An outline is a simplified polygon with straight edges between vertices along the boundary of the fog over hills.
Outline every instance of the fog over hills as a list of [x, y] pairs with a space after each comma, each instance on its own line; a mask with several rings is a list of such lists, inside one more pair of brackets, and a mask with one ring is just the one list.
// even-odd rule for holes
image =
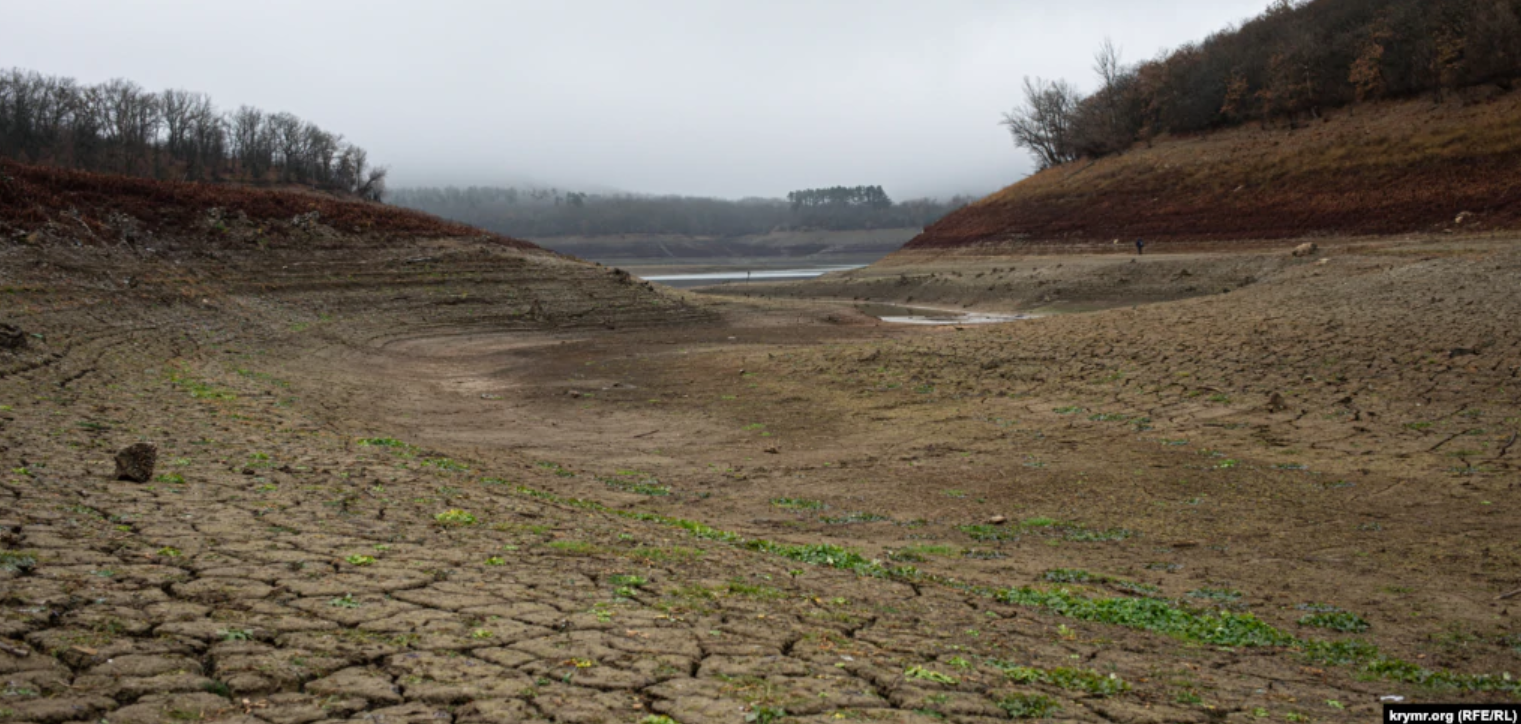
[[391, 169], [391, 186], [510, 185], [725, 197], [778, 197], [794, 189], [878, 183], [894, 198], [988, 193], [1030, 172], [1031, 165], [996, 122], [1018, 99], [1023, 76], [1088, 78], [1089, 52], [1109, 36], [1133, 62], [1259, 13], [1264, 0], [1157, 4], [1094, 0], [1054, 4], [1031, 2], [713, 3], [700, 2], [440, 3], [356, 2], [230, 4], [178, 1], [25, 3], [3, 0], [7, 20], [0, 28], [0, 67], [18, 66], [93, 84], [121, 76], [154, 91], [179, 87], [209, 94], [228, 110], [245, 103], [272, 112], [288, 111], [343, 134]]

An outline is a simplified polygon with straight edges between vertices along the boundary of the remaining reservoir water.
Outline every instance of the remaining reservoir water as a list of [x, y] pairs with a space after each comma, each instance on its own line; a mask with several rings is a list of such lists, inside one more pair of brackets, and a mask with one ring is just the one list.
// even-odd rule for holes
[[865, 265], [830, 265], [803, 268], [785, 269], [762, 268], [756, 269], [738, 269], [680, 274], [658, 274], [641, 277], [647, 281], [656, 282], [675, 287], [689, 287], [725, 283], [742, 283], [746, 281], [778, 281], [814, 278], [830, 272], [843, 271], [861, 268]]
[[935, 308], [884, 304], [864, 304], [855, 306], [860, 311], [883, 321], [893, 323], [927, 325], [962, 325], [1002, 323], [1034, 318], [1038, 315], [977, 312], [965, 312]]

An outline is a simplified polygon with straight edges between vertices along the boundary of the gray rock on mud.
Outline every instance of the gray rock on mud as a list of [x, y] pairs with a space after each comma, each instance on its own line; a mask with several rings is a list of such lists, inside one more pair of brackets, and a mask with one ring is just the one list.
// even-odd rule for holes
[[1288, 409], [1287, 403], [1279, 392], [1273, 392], [1270, 397], [1266, 406], [1268, 411], [1272, 413], [1282, 412]]
[[13, 325], [5, 323], [0, 323], [0, 349], [11, 350], [15, 350], [23, 348], [27, 345], [27, 335], [19, 328]]
[[115, 479], [142, 483], [146, 483], [152, 478], [156, 463], [157, 453], [156, 446], [150, 443], [137, 443], [124, 448], [115, 455]]

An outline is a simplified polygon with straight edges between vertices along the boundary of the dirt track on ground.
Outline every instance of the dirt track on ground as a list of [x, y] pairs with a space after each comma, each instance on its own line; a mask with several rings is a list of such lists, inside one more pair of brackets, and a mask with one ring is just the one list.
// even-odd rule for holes
[[[8, 246], [0, 317], [27, 333], [26, 348], [0, 352], [0, 447], [4, 454], [0, 720], [17, 722], [638, 721], [658, 713], [683, 721], [984, 721], [1042, 713], [1068, 721], [1358, 721], [1374, 716], [1380, 694], [1424, 701], [1515, 699], [1521, 649], [1508, 593], [1521, 586], [1516, 460], [1521, 256], [1505, 239], [1385, 247], [1333, 255], [1326, 264], [1202, 259], [1261, 267], [1258, 279], [1225, 295], [976, 329], [887, 327], [832, 304], [679, 295], [550, 256], [453, 240], [324, 255], [251, 249], [147, 258], [125, 249]], [[113, 451], [139, 439], [159, 445], [159, 477], [145, 485], [111, 480]]]

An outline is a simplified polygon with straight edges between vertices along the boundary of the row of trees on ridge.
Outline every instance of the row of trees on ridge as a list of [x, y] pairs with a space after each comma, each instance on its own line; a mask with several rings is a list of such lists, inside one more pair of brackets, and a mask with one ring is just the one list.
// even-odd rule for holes
[[385, 193], [386, 168], [371, 166], [363, 148], [290, 113], [269, 113], [246, 105], [228, 113], [218, 109], [207, 94], [174, 89], [154, 93], [129, 80], [117, 79], [94, 85], [20, 69], [0, 71], [0, 156], [28, 162], [87, 170], [175, 180], [297, 184], [379, 200]]
[[388, 199], [393, 203], [519, 238], [629, 234], [659, 234], [731, 237], [791, 229], [827, 229], [836, 230], [923, 227], [971, 201], [970, 197], [954, 197], [945, 201], [925, 198], [894, 202], [879, 185], [800, 190], [789, 193], [786, 199], [746, 198], [738, 201], [700, 197], [569, 192], [553, 188], [482, 187], [406, 188], [393, 190]]

